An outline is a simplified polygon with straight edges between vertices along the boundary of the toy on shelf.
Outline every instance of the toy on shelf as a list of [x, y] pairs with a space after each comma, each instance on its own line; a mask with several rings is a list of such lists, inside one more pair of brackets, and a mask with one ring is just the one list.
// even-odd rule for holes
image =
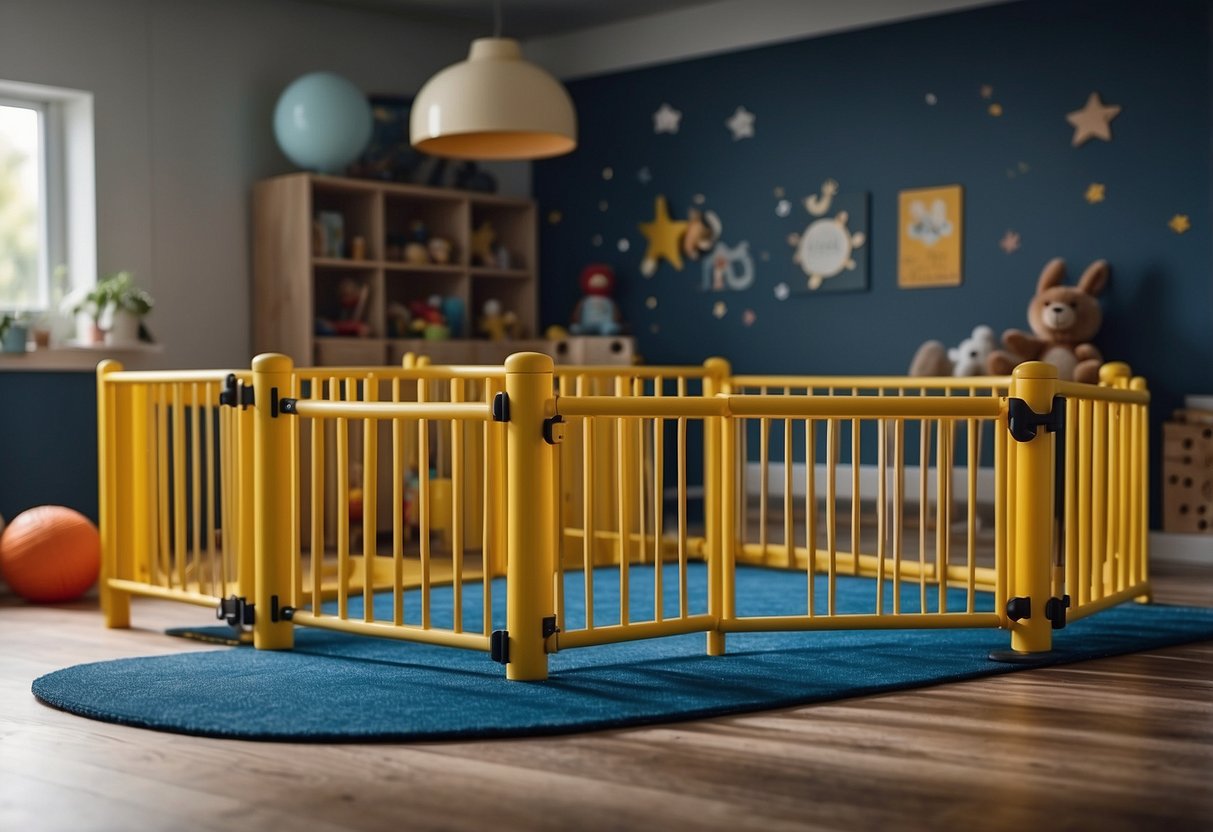
[[592, 264], [583, 269], [580, 279], [583, 296], [573, 311], [569, 332], [576, 335], [615, 335], [622, 331], [618, 307], [612, 298], [616, 284], [614, 270], [607, 264]]
[[424, 265], [430, 263], [430, 256], [428, 248], [426, 244], [414, 241], [406, 243], [404, 247], [404, 261], [413, 265]]
[[437, 295], [432, 295], [426, 300], [416, 300], [411, 302], [409, 310], [412, 317], [410, 327], [411, 333], [416, 337], [422, 337], [428, 340], [447, 340], [450, 336], [450, 331], [442, 311], [442, 297]]
[[393, 302], [388, 304], [385, 311], [386, 315], [387, 333], [389, 337], [398, 338], [406, 338], [409, 334], [412, 317], [407, 306], [398, 302]]
[[427, 244], [427, 248], [430, 259], [436, 264], [445, 265], [450, 263], [452, 259], [453, 249], [452, 243], [447, 239], [439, 237], [431, 237]]
[[492, 223], [484, 220], [474, 231], [471, 238], [471, 251], [474, 262], [478, 265], [486, 267], [495, 267], [497, 263], [494, 248], [497, 235]]
[[1063, 259], [1055, 258], [1045, 266], [1038, 281], [1037, 290], [1028, 307], [1028, 319], [1034, 335], [1013, 329], [1004, 332], [1002, 340], [1006, 350], [996, 350], [989, 357], [988, 370], [995, 375], [1008, 375], [1018, 363], [1035, 360], [1051, 363], [1058, 368], [1059, 379], [1090, 383], [1097, 383], [1102, 354], [1090, 341], [1100, 329], [1102, 314], [1097, 298], [1110, 276], [1107, 261], [1099, 260], [1090, 264], [1075, 287], [1061, 285], [1067, 275]]
[[465, 304], [462, 298], [455, 296], [447, 296], [441, 299], [441, 311], [451, 336], [457, 338], [464, 337]]
[[493, 298], [484, 303], [481, 316], [478, 322], [478, 330], [490, 340], [496, 341], [518, 338], [518, 321], [515, 313], [507, 311], [503, 313], [500, 301]]
[[954, 348], [947, 348], [938, 340], [930, 340], [921, 345], [915, 355], [909, 370], [910, 376], [945, 376], [966, 377], [984, 375], [987, 371], [988, 358], [998, 345], [994, 333], [990, 326], [980, 325], [974, 328], [971, 335]]
[[369, 284], [360, 282], [352, 278], [345, 278], [338, 283], [337, 290], [338, 316], [334, 319], [319, 317], [315, 319], [314, 334], [321, 336], [342, 336], [365, 337], [370, 334], [370, 328], [365, 320], [370, 290]]

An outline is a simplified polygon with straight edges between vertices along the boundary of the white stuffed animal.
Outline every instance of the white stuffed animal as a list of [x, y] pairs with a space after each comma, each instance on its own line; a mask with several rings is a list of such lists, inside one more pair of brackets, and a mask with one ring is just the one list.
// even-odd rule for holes
[[908, 373], [912, 376], [945, 376], [966, 377], [986, 374], [987, 358], [998, 346], [993, 330], [985, 325], [976, 326], [971, 335], [954, 348], [946, 349], [941, 342], [934, 340], [924, 343], [916, 353]]

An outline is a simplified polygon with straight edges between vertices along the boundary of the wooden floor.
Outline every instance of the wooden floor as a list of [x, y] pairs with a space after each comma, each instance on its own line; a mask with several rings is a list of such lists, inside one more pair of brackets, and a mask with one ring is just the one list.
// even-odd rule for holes
[[[696, 722], [541, 739], [390, 745], [294, 745], [210, 740], [118, 727], [60, 713], [37, 703], [29, 692], [32, 678], [72, 663], [206, 648], [161, 635], [164, 626], [204, 621], [207, 611], [151, 601], [136, 603], [136, 630], [106, 632], [93, 605], [40, 609], [0, 597], [0, 830], [335, 829], [933, 829], [1030, 830], [1213, 829], [1213, 642], [927, 689]], [[1213, 567], [1156, 568], [1158, 600], [1213, 606]]]

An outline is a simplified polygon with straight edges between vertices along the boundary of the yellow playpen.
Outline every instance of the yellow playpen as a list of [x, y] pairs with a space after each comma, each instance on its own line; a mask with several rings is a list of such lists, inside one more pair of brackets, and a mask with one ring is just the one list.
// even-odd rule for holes
[[[549, 653], [577, 647], [697, 632], [706, 632], [708, 653], [724, 654], [729, 632], [843, 629], [985, 627], [1008, 630], [1010, 659], [1051, 650], [1052, 630], [1114, 604], [1147, 597], [1147, 387], [1122, 364], [1104, 365], [1099, 386], [1059, 381], [1051, 365], [1028, 362], [1006, 378], [805, 377], [736, 375], [722, 358], [693, 367], [563, 367], [541, 354], [519, 353], [500, 366], [431, 366], [410, 356], [398, 368], [295, 368], [285, 355], [262, 355], [240, 372], [129, 372], [110, 360], [98, 367], [102, 604], [109, 627], [129, 626], [131, 596], [149, 596], [209, 606], [263, 649], [290, 649], [297, 626], [313, 627], [485, 651], [514, 679], [546, 679]], [[741, 564], [795, 570], [805, 575], [803, 596], [782, 615], [754, 615], [737, 574]], [[872, 577], [867, 610], [839, 609], [838, 588], [850, 576]], [[706, 586], [687, 581], [692, 568], [707, 570]], [[445, 594], [440, 616], [432, 610], [437, 592]]]

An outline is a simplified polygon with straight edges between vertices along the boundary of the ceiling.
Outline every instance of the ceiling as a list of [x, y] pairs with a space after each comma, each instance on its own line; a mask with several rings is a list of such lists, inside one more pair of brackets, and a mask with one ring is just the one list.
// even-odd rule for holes
[[[697, 5], [703, 5], [710, 0], [502, 0], [503, 35], [523, 39], [556, 34]], [[413, 19], [441, 22], [470, 27], [480, 25], [485, 35], [493, 34], [494, 0], [310, 0], [329, 4], [390, 13]]]

